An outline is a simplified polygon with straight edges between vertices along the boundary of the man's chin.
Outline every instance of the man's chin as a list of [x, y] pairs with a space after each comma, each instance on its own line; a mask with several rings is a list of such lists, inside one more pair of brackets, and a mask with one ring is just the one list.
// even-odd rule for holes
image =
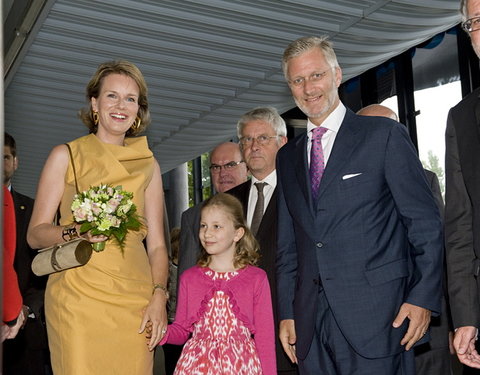
[[298, 104], [297, 103], [298, 108], [309, 118], [316, 118], [320, 117], [324, 114], [325, 110], [326, 109], [310, 109], [304, 106], [298, 106]]
[[217, 192], [225, 192], [231, 189], [236, 186], [233, 184], [225, 184], [221, 186]]
[[324, 109], [319, 111], [311, 111], [303, 110], [302, 108], [302, 111], [307, 117], [311, 119], [319, 118], [323, 116], [324, 116], [325, 112], [326, 112]]

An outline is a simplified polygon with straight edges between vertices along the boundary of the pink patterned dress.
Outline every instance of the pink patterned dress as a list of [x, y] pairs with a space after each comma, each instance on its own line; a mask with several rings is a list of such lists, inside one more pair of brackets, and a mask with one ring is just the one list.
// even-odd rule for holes
[[[248, 329], [235, 315], [228, 297], [223, 291], [216, 291], [209, 301], [204, 315], [196, 323], [191, 337], [185, 345], [173, 375], [214, 375], [218, 374], [253, 375], [262, 374], [261, 366], [255, 344]], [[231, 272], [221, 273], [205, 268], [205, 274], [213, 280], [228, 280], [238, 275], [238, 272]]]

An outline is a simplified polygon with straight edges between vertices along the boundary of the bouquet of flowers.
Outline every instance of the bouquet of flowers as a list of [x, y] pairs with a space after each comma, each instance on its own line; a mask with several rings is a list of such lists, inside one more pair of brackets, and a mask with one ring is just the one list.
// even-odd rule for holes
[[[102, 235], [109, 236], [113, 235], [116, 239], [123, 254], [124, 248], [124, 243], [128, 230], [138, 230], [141, 226], [140, 218], [136, 212], [136, 206], [132, 203], [133, 193], [122, 190], [121, 186], [114, 187], [106, 184], [101, 184], [98, 186], [94, 186], [83, 192], [75, 195], [72, 203], [71, 208], [75, 222], [81, 224], [80, 232], [83, 233], [89, 231], [94, 235]], [[92, 243], [93, 249], [98, 252], [104, 250], [105, 242]]]

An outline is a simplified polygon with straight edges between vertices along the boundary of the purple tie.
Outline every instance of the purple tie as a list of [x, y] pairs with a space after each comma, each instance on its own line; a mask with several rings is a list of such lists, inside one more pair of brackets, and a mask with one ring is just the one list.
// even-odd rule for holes
[[318, 196], [319, 187], [321, 179], [323, 175], [325, 167], [324, 155], [321, 141], [322, 137], [328, 129], [323, 127], [318, 126], [312, 130], [312, 141], [310, 159], [310, 168], [309, 172], [310, 174], [311, 188], [313, 200], [316, 200]]

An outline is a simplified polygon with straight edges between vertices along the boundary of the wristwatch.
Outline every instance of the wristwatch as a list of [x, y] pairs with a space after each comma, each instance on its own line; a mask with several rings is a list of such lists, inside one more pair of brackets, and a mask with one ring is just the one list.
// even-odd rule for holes
[[166, 287], [162, 284], [154, 284], [152, 294], [154, 294], [155, 290], [160, 289], [164, 292], [167, 299], [168, 301], [169, 297], [169, 293]]

